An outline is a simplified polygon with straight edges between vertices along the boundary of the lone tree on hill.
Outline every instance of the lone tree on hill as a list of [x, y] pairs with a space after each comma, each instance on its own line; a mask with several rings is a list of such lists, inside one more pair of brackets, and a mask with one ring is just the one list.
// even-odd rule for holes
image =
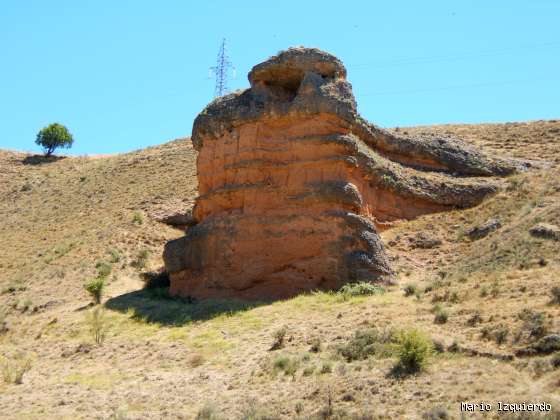
[[57, 123], [53, 123], [39, 131], [35, 143], [43, 147], [46, 157], [50, 156], [57, 148], [70, 148], [73, 143], [73, 136], [65, 126]]

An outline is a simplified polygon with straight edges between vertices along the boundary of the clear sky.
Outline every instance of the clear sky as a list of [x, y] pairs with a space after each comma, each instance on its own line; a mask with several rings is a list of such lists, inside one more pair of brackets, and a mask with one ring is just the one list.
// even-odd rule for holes
[[39, 150], [34, 144], [36, 131], [54, 121], [68, 126], [75, 139], [71, 154], [113, 153], [134, 150], [190, 134], [194, 117], [213, 97], [214, 81], [208, 77], [208, 68], [214, 65], [222, 37], [227, 38], [229, 54], [237, 70], [229, 85], [233, 89], [249, 87], [246, 75], [253, 65], [290, 46], [303, 45], [324, 49], [344, 60], [362, 115], [380, 126], [424, 125], [438, 123], [515, 121], [560, 118], [560, 0], [373, 1], [263, 1], [113, 0], [0, 0], [0, 149]]

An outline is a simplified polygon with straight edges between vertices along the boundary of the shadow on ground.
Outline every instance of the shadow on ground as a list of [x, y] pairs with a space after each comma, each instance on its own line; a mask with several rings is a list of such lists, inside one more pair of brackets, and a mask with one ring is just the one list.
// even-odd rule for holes
[[105, 304], [105, 308], [125, 313], [132, 310], [132, 318], [146, 322], [170, 326], [181, 326], [190, 322], [208, 320], [221, 315], [238, 313], [259, 306], [266, 304], [266, 302], [252, 302], [236, 300], [214, 300], [194, 301], [190, 299], [175, 298], [169, 297], [167, 288], [157, 288], [155, 289], [145, 289], [127, 293], [110, 299]]
[[40, 155], [30, 155], [25, 157], [21, 162], [25, 165], [40, 165], [45, 164], [52, 163], [65, 158], [65, 156], [56, 156], [52, 155], [50, 156]]

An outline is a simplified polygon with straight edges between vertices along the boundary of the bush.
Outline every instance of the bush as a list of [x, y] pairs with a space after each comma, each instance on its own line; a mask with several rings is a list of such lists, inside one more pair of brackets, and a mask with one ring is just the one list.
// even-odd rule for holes
[[100, 306], [96, 306], [96, 307], [86, 314], [86, 321], [89, 327], [90, 332], [93, 339], [96, 344], [101, 345], [104, 341], [108, 327], [108, 323], [106, 319], [104, 310]]
[[332, 362], [328, 361], [324, 361], [322, 365], [320, 371], [321, 375], [322, 374], [332, 373]]
[[216, 408], [210, 403], [206, 403], [200, 410], [197, 414], [195, 418], [195, 420], [220, 420], [224, 418], [218, 414]]
[[114, 264], [120, 261], [121, 257], [119, 253], [116, 249], [112, 249], [110, 250], [109, 251], [110, 259], [110, 263]]
[[284, 341], [288, 330], [286, 326], [284, 326], [273, 333], [273, 342], [269, 350], [270, 351], [272, 351], [280, 349], [284, 347]]
[[12, 358], [3, 358], [0, 365], [3, 381], [8, 384], [21, 384], [23, 381], [23, 375], [31, 369], [31, 359], [26, 357], [14, 357]]
[[96, 263], [96, 268], [98, 271], [98, 277], [108, 277], [112, 270], [112, 265], [106, 262], [100, 261]]
[[83, 285], [85, 289], [91, 295], [93, 299], [95, 304], [100, 304], [101, 302], [103, 291], [105, 287], [105, 278], [101, 277], [90, 280]]
[[385, 289], [381, 286], [377, 285], [367, 282], [359, 282], [357, 283], [348, 283], [341, 287], [339, 291], [343, 296], [347, 297], [364, 296], [380, 294], [384, 293]]
[[438, 306], [434, 313], [435, 313], [434, 319], [434, 323], [439, 324], [445, 324], [448, 320], [448, 312], [442, 307], [438, 305], [436, 306]]
[[139, 251], [139, 252], [136, 258], [131, 264], [134, 267], [138, 269], [142, 269], [146, 267], [147, 260], [150, 254], [149, 250], [144, 249], [144, 250]]
[[141, 213], [139, 212], [135, 212], [133, 215], [132, 222], [135, 224], [142, 225], [143, 223], [143, 217]]
[[442, 407], [435, 407], [426, 412], [422, 415], [422, 419], [429, 420], [446, 420], [451, 418], [451, 417], [446, 409]]
[[46, 156], [50, 156], [57, 148], [70, 148], [73, 143], [73, 137], [66, 127], [58, 123], [54, 123], [41, 129], [37, 135], [35, 143], [43, 148]]
[[401, 332], [398, 339], [398, 362], [395, 367], [398, 371], [406, 373], [413, 373], [421, 371], [424, 369], [433, 351], [431, 339], [421, 332], [414, 329], [407, 331]]
[[411, 284], [407, 284], [404, 288], [404, 294], [406, 297], [411, 296], [417, 294], [418, 290], [417, 285], [415, 284], [409, 283]]
[[546, 323], [545, 315], [541, 312], [539, 312], [526, 308], [518, 314], [519, 319], [523, 321], [522, 331], [526, 331], [530, 338], [537, 339], [542, 337], [547, 334], [548, 330]]
[[371, 329], [357, 330], [354, 336], [346, 345], [342, 345], [337, 348], [337, 352], [345, 358], [349, 362], [356, 360], [363, 360], [375, 354], [382, 355], [387, 355], [391, 352], [389, 348], [394, 339], [392, 331], [381, 333], [375, 328], [369, 328]]
[[311, 341], [311, 346], [309, 351], [315, 353], [319, 353], [322, 349], [322, 343], [320, 338], [313, 338]]
[[277, 356], [273, 363], [273, 372], [276, 373], [281, 370], [284, 374], [294, 376], [297, 371], [299, 367], [299, 363], [298, 359], [294, 357], [294, 358], [286, 356]]

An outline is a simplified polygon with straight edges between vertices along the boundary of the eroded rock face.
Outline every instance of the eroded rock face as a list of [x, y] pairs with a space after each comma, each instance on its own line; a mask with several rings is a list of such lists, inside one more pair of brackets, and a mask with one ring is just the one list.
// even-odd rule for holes
[[194, 122], [192, 140], [199, 153], [197, 161], [199, 192], [193, 215], [197, 224], [188, 230], [186, 236], [168, 243], [164, 252], [165, 265], [171, 279], [171, 293], [195, 298], [232, 297], [251, 299], [283, 298], [314, 289], [335, 289], [351, 281], [393, 282], [394, 275], [376, 231], [400, 219], [410, 219], [422, 214], [475, 205], [497, 189], [488, 176], [509, 174], [517, 169], [513, 163], [491, 158], [455, 139], [398, 137], [369, 123], [359, 116], [344, 66], [336, 57], [316, 49], [291, 48], [254, 67], [249, 74], [250, 88], [216, 99], [201, 112]]

